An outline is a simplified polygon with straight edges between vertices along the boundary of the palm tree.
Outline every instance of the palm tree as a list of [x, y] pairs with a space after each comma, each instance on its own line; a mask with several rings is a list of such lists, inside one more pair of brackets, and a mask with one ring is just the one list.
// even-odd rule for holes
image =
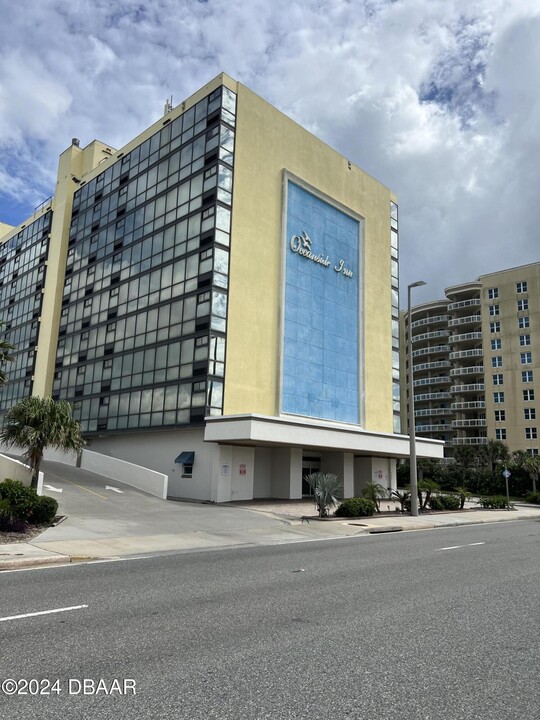
[[33, 473], [32, 482], [32, 487], [37, 488], [39, 470], [45, 449], [51, 447], [65, 452], [72, 451], [79, 452], [85, 443], [81, 435], [79, 423], [72, 418], [72, 406], [67, 401], [56, 401], [49, 397], [27, 397], [8, 410], [5, 415], [2, 429], [0, 433], [0, 441], [9, 447], [15, 446], [25, 448], [23, 456], [29, 464]]
[[[4, 364], [9, 362], [13, 362], [14, 358], [9, 352], [16, 348], [4, 339], [0, 340], [0, 386], [4, 385], [7, 378], [6, 373], [3, 369]], [[0, 322], [0, 330], [3, 324], [4, 323]]]
[[527, 455], [527, 456], [524, 460], [522, 465], [524, 469], [528, 474], [533, 484], [533, 492], [536, 492], [538, 478], [540, 474], [540, 456]]
[[338, 495], [342, 490], [342, 483], [337, 475], [330, 473], [314, 472], [304, 477], [304, 478], [313, 491], [315, 503], [320, 517], [327, 517], [329, 509], [337, 504], [338, 500]]
[[379, 483], [374, 482], [370, 480], [362, 490], [362, 496], [371, 500], [375, 503], [377, 513], [380, 513], [380, 500], [388, 496], [388, 490], [383, 486]]
[[509, 459], [509, 451], [508, 447], [504, 442], [497, 440], [489, 440], [486, 445], [482, 445], [480, 452], [480, 462], [489, 469], [489, 471], [493, 474], [497, 465], [503, 463], [507, 463]]

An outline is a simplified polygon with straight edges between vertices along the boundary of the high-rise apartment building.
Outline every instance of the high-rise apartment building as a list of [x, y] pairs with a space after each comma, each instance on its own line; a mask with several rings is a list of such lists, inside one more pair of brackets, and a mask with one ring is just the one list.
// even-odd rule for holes
[[[367, 480], [395, 485], [395, 459], [408, 453], [407, 437], [400, 435], [398, 312], [398, 223], [396, 199], [389, 190], [235, 80], [221, 74], [119, 151], [96, 140], [83, 149], [77, 140], [61, 155], [55, 196], [19, 227], [6, 231], [0, 250], [1, 282], [0, 303], [5, 335], [18, 349], [0, 400], [3, 411], [26, 394], [47, 395], [71, 401], [92, 450], [167, 473], [170, 496], [221, 501], [259, 497], [301, 497], [307, 490], [303, 477], [312, 470], [332, 471], [343, 478], [345, 495], [356, 494]], [[419, 455], [442, 455], [441, 442], [422, 441]]]
[[[512, 451], [523, 450], [535, 455], [539, 452], [537, 405], [540, 389], [540, 262], [480, 276], [476, 281], [452, 286], [445, 290], [446, 299], [422, 304], [411, 309], [415, 427], [417, 435], [445, 440], [447, 456], [457, 445], [484, 445], [489, 439], [505, 441]], [[408, 363], [402, 362], [402, 413], [408, 409]], [[408, 352], [409, 333], [407, 313], [402, 313], [404, 352]]]

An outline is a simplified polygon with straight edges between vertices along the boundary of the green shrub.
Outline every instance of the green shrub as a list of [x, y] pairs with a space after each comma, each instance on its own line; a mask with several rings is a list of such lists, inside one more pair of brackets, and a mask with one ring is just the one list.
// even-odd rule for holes
[[496, 495], [494, 496], [490, 496], [479, 498], [478, 503], [485, 509], [506, 509], [508, 505], [506, 496], [500, 495]]
[[38, 502], [39, 497], [33, 488], [25, 486], [22, 482], [9, 479], [5, 479], [0, 485], [0, 497], [9, 503], [13, 516], [26, 521], [30, 519]]
[[45, 524], [49, 525], [55, 516], [58, 508], [58, 502], [53, 497], [43, 496], [38, 498], [37, 503], [32, 514], [31, 519], [32, 524], [38, 525]]
[[449, 510], [451, 511], [460, 509], [460, 498], [453, 495], [437, 495], [435, 496], [431, 496], [429, 503], [430, 509], [440, 511]]
[[531, 492], [527, 494], [525, 499], [528, 503], [539, 504], [540, 504], [540, 492], [536, 491], [537, 492]]
[[337, 509], [335, 513], [336, 516], [345, 517], [349, 517], [372, 516], [375, 510], [375, 502], [367, 498], [362, 498], [356, 497], [343, 500]]

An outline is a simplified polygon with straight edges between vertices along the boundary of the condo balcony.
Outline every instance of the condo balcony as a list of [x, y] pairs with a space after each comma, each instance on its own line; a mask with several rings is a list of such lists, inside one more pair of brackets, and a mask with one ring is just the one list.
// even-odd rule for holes
[[448, 400], [452, 398], [450, 392], [444, 391], [442, 392], [437, 392], [414, 395], [414, 400], [415, 404], [418, 403], [433, 401], [442, 400]]
[[452, 415], [455, 413], [449, 408], [427, 408], [425, 409], [421, 409], [415, 410], [415, 417], [435, 416], [448, 415]]
[[439, 376], [437, 377], [431, 377], [418, 379], [413, 381], [413, 387], [417, 387], [429, 385], [434, 385], [449, 384], [451, 379], [447, 376]]
[[476, 401], [469, 401], [455, 402], [451, 404], [451, 410], [455, 411], [459, 411], [478, 410], [485, 409], [486, 405], [485, 400], [478, 400]]
[[414, 373], [427, 370], [438, 369], [448, 369], [452, 366], [449, 360], [444, 360], [442, 361], [437, 361], [413, 365], [413, 369]]
[[449, 358], [451, 360], [459, 360], [472, 357], [483, 357], [483, 348], [472, 348], [474, 349], [455, 351], [450, 353]]
[[424, 433], [441, 432], [445, 431], [447, 432], [452, 430], [451, 424], [430, 424], [428, 425], [419, 425], [415, 426], [415, 433]]
[[457, 385], [451, 386], [450, 390], [453, 394], [457, 394], [473, 392], [484, 392], [485, 388], [484, 383], [474, 383], [476, 384]]
[[472, 332], [463, 334], [451, 335], [449, 338], [449, 342], [453, 344], [458, 343], [467, 343], [481, 341], [482, 339], [482, 332], [474, 331], [476, 332]]
[[412, 331], [416, 328], [427, 326], [429, 325], [446, 324], [451, 318], [447, 315], [436, 315], [438, 316], [426, 317], [412, 322], [411, 327]]
[[423, 355], [442, 354], [448, 353], [450, 349], [449, 345], [438, 345], [436, 346], [426, 347], [413, 351], [412, 355], [414, 359], [415, 358]]
[[448, 323], [448, 327], [452, 327], [468, 325], [477, 325], [481, 324], [481, 314], [476, 314], [463, 317], [451, 319]]
[[469, 299], [453, 302], [448, 305], [448, 310], [449, 312], [472, 308], [481, 306], [481, 298], [472, 298]]
[[443, 329], [421, 334], [420, 335], [412, 336], [412, 342], [415, 343], [423, 341], [427, 341], [441, 337], [446, 337], [450, 334], [447, 329]]
[[452, 445], [486, 445], [488, 441], [487, 437], [479, 436], [475, 437], [472, 436], [468, 437], [460, 437], [452, 439]]
[[483, 375], [484, 371], [484, 365], [476, 365], [474, 366], [462, 367], [452, 368], [449, 373], [450, 377], [455, 377], [467, 375]]
[[487, 427], [487, 420], [484, 418], [476, 418], [478, 419], [460, 420], [454, 420], [451, 424], [453, 429], [465, 428], [470, 427]]

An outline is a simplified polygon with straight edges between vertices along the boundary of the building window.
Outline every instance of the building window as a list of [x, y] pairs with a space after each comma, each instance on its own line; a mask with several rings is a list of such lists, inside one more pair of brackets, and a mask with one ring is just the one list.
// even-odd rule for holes
[[533, 373], [532, 369], [527, 371], [522, 371], [522, 382], [526, 383], [529, 382], [533, 382]]
[[529, 316], [525, 316], [523, 317], [518, 318], [518, 323], [519, 329], [524, 329], [529, 327]]
[[531, 344], [531, 339], [529, 334], [525, 334], [527, 335], [520, 335], [520, 346], [527, 346]]
[[498, 422], [505, 421], [505, 410], [496, 410], [494, 411], [495, 417], [495, 421]]
[[503, 375], [502, 373], [500, 374], [493, 374], [492, 379], [493, 377], [493, 384], [495, 385], [499, 385], [503, 384]]
[[524, 282], [517, 282], [516, 285], [516, 289], [517, 293], [522, 293], [527, 292], [527, 281], [522, 281]]
[[520, 354], [521, 360], [521, 364], [531, 364], [532, 362], [532, 352], [525, 352]]
[[539, 454], [539, 452], [538, 448], [531, 448], [526, 451], [529, 455], [536, 456], [540, 455]]
[[490, 332], [492, 333], [496, 333], [500, 332], [500, 321], [490, 322]]
[[504, 428], [497, 428], [495, 431], [496, 440], [502, 440], [500, 441], [506, 440], [506, 429]]
[[498, 339], [492, 339], [491, 342], [491, 349], [494, 350], [500, 350], [502, 347], [502, 341], [499, 337]]
[[535, 397], [534, 394], [534, 390], [530, 389], [532, 390], [523, 390], [523, 400], [526, 401], [534, 401]]
[[502, 356], [495, 356], [493, 357], [492, 358], [492, 367], [496, 368], [498, 367], [502, 367]]
[[525, 408], [524, 411], [524, 419], [527, 420], [532, 420], [536, 419], [536, 413], [535, 408]]
[[182, 477], [192, 477], [193, 471], [193, 466], [190, 464], [183, 464], [182, 467]]
[[494, 392], [494, 403], [497, 404], [504, 403], [504, 392]]
[[537, 428], [535, 427], [526, 427], [525, 429], [525, 433], [526, 439], [537, 439]]
[[488, 291], [488, 297], [490, 300], [498, 298], [499, 296], [498, 288], [489, 288]]
[[528, 310], [528, 299], [517, 300], [517, 307], [518, 311], [521, 311]]
[[489, 308], [489, 314], [492, 316], [499, 315], [499, 305], [497, 304], [495, 305], [490, 305]]

